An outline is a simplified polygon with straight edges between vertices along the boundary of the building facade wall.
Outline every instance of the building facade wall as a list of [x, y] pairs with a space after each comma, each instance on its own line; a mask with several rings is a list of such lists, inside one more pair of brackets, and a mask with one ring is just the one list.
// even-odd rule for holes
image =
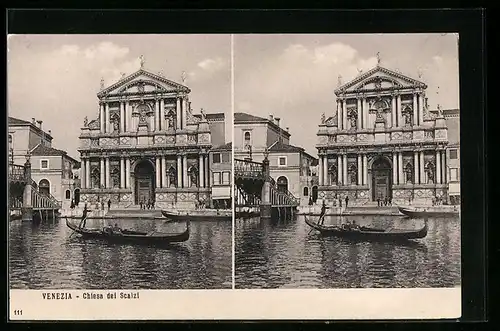
[[144, 200], [154, 200], [159, 207], [193, 208], [198, 202], [207, 202], [210, 197], [208, 152], [212, 145], [209, 124], [203, 115], [201, 120], [192, 115], [188, 96], [191, 91], [186, 87], [145, 71], [141, 69], [98, 93], [99, 103], [99, 117], [90, 122], [85, 121], [80, 137], [81, 169], [81, 201], [91, 205], [110, 199], [113, 204], [125, 207], [136, 204]]
[[[217, 150], [209, 152], [210, 172], [211, 200], [210, 207], [230, 208], [231, 204], [232, 188], [232, 150]], [[217, 162], [214, 162], [214, 155], [217, 154]]]
[[436, 117], [431, 116], [426, 107], [425, 84], [377, 67], [364, 76], [336, 90], [337, 98], [336, 112], [330, 121], [322, 120], [318, 130], [319, 178], [319, 198], [328, 201], [332, 201], [339, 197], [349, 196], [353, 204], [363, 204], [379, 199], [390, 198], [398, 204], [411, 202], [429, 204], [436, 198], [447, 199], [448, 183], [446, 167], [446, 148], [448, 144], [447, 129], [444, 118], [440, 115]]

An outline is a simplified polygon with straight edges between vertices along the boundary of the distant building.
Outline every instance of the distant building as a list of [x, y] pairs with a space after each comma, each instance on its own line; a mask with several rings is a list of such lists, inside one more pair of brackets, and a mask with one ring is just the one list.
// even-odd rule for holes
[[26, 161], [25, 157], [28, 151], [31, 150], [41, 143], [50, 148], [51, 146], [53, 138], [50, 130], [46, 132], [42, 130], [43, 121], [38, 121], [33, 117], [31, 122], [12, 117], [8, 117], [8, 123], [9, 161], [22, 166]]
[[360, 75], [336, 89], [336, 111], [329, 117], [323, 116], [317, 135], [318, 139], [320, 198], [329, 201], [342, 197], [348, 196], [353, 203], [362, 204], [390, 197], [395, 203], [407, 203], [411, 200], [417, 203], [431, 203], [435, 198], [447, 199], [448, 189], [447, 157], [448, 135], [447, 123], [441, 112], [434, 114], [428, 110], [426, 94], [427, 84], [378, 65], [376, 67]]
[[231, 208], [232, 199], [231, 201], [232, 179], [232, 143], [228, 143], [221, 146], [216, 147], [211, 150], [209, 154], [210, 162], [210, 170], [211, 174], [210, 178], [211, 190], [211, 207], [218, 208]]
[[37, 121], [33, 118], [31, 122], [25, 121], [17, 118], [9, 117], [9, 161], [23, 166], [26, 161], [26, 155], [29, 151], [30, 156], [31, 170], [31, 176], [37, 187], [40, 193], [51, 195], [60, 202], [63, 208], [70, 208], [71, 200], [79, 197], [79, 180], [75, 179], [74, 172], [78, 171], [80, 164], [78, 161], [68, 155], [65, 151], [57, 149], [51, 147], [53, 139], [50, 130], [46, 132], [42, 130], [42, 125], [43, 121]]
[[300, 205], [308, 205], [311, 198], [314, 202], [317, 196], [317, 177], [312, 170], [317, 164], [317, 159], [309, 154], [301, 147], [295, 146], [290, 144], [290, 134], [288, 130], [280, 127], [280, 118], [276, 118], [271, 115], [268, 119], [244, 113], [234, 113], [234, 157], [240, 159], [250, 159], [256, 162], [262, 162], [265, 156], [264, 154], [266, 150], [269, 152], [270, 172], [271, 177], [275, 180], [279, 190], [288, 191], [297, 198], [300, 198]]

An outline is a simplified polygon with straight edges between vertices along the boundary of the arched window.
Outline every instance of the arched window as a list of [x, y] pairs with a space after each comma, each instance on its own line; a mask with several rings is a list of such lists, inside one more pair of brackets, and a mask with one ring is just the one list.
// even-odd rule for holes
[[288, 192], [288, 181], [286, 177], [282, 176], [279, 176], [277, 180], [277, 185], [278, 191], [284, 193]]
[[356, 185], [357, 183], [357, 167], [355, 164], [351, 164], [348, 168], [348, 172], [349, 184], [352, 185]]
[[308, 196], [309, 194], [309, 192], [308, 187], [304, 187], [303, 190], [303, 194], [304, 196]]
[[425, 169], [425, 170], [427, 177], [427, 183], [430, 184], [434, 183], [435, 181], [435, 168], [434, 164], [430, 161], [426, 164]]
[[338, 183], [338, 179], [337, 174], [338, 176], [337, 166], [334, 164], [332, 164], [328, 169], [328, 173], [330, 180], [330, 185], [337, 185]]
[[50, 184], [48, 180], [46, 179], [41, 179], [38, 185], [39, 187], [39, 191], [41, 194], [50, 195]]
[[244, 139], [245, 145], [250, 145], [251, 143], [251, 136], [250, 132], [245, 132], [244, 135]]
[[67, 200], [71, 199], [71, 194], [70, 190], [66, 190], [65, 193], [65, 199], [67, 199]]

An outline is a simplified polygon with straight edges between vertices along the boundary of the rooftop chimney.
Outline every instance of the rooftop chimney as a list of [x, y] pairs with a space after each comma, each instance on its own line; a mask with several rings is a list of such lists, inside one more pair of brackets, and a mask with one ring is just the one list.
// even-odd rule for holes
[[279, 117], [275, 117], [276, 124], [278, 127], [279, 128], [278, 133], [278, 141], [281, 145], [282, 140], [281, 133], [281, 129], [279, 127], [280, 118]]
[[32, 118], [32, 124], [36, 124], [36, 119], [34, 118]]
[[279, 117], [275, 117], [275, 121], [277, 126], [279, 127], [280, 123], [280, 118]]
[[48, 134], [51, 135], [51, 130], [48, 130]]
[[41, 129], [42, 129], [42, 125], [43, 121], [39, 120], [36, 122], [38, 123], [38, 127]]
[[289, 127], [286, 127], [286, 131], [289, 132]]
[[274, 118], [272, 114], [269, 115], [269, 120], [274, 123]]

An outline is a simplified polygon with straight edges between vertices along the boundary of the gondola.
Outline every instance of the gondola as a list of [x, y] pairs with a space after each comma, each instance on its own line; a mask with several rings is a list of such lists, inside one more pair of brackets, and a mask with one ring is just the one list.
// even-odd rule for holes
[[228, 221], [232, 220], [232, 210], [201, 209], [197, 210], [187, 211], [183, 211], [167, 210], [162, 210], [162, 215], [167, 218], [173, 220], [177, 221], [194, 220], [207, 220], [224, 221]]
[[141, 232], [124, 229], [119, 232], [115, 232], [109, 227], [105, 227], [101, 229], [96, 229], [80, 228], [76, 225], [70, 222], [68, 218], [66, 218], [66, 224], [70, 229], [79, 234], [84, 238], [95, 239], [100, 239], [115, 243], [147, 244], [166, 244], [184, 242], [188, 240], [190, 236], [190, 221], [187, 219], [186, 226], [186, 230], [181, 233], [168, 233], [152, 231], [153, 232]]
[[425, 224], [421, 229], [417, 230], [391, 229], [380, 229], [362, 226], [356, 229], [347, 227], [346, 228], [339, 226], [326, 226], [315, 223], [311, 221], [305, 216], [305, 223], [315, 230], [319, 231], [322, 236], [331, 236], [357, 239], [372, 240], [388, 240], [392, 241], [405, 240], [420, 239], [426, 237], [428, 230], [427, 219], [425, 219]]
[[398, 210], [403, 214], [410, 217], [414, 218], [425, 217], [454, 217], [459, 216], [460, 210], [455, 206], [436, 206], [418, 207], [402, 206], [398, 206]]

